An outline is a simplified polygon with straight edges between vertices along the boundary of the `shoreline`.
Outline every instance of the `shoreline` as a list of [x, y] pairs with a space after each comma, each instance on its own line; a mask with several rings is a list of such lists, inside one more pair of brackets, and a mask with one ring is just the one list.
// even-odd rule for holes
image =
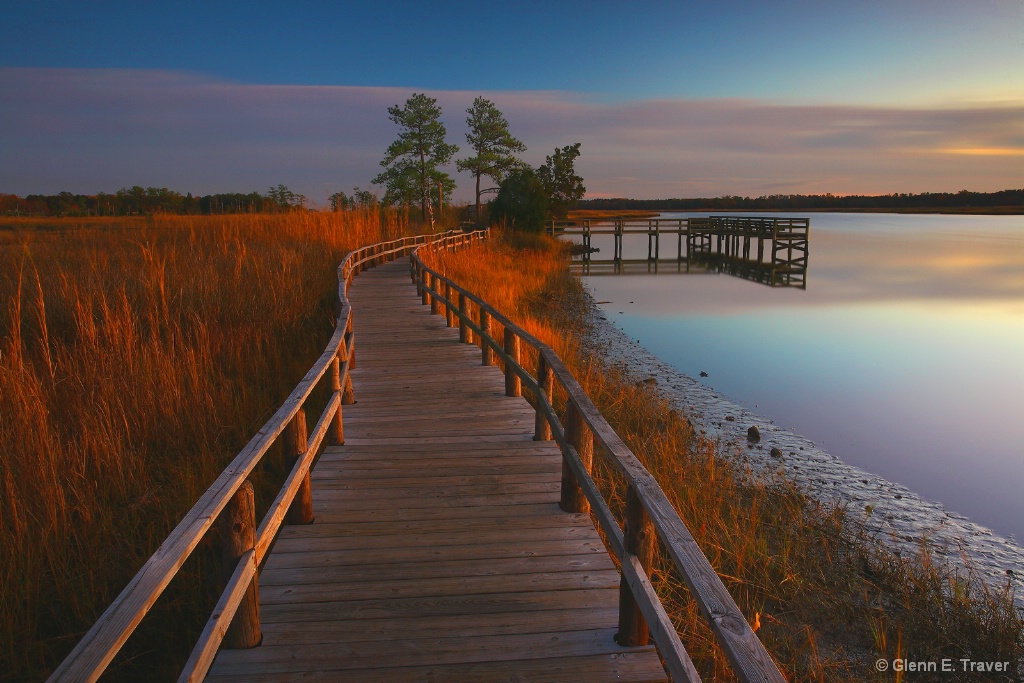
[[[1014, 587], [1014, 603], [1024, 610], [1024, 547], [959, 514], [945, 509], [940, 503], [924, 499], [909, 488], [848, 464], [815, 445], [811, 440], [787, 430], [724, 397], [660, 359], [612, 323], [591, 298], [591, 317], [598, 347], [609, 362], [625, 370], [632, 381], [654, 383], [661, 394], [692, 421], [697, 431], [745, 453], [754, 472], [765, 477], [783, 476], [820, 501], [845, 506], [849, 516], [859, 518], [874, 537], [904, 556], [917, 554], [925, 543], [934, 557], [962, 572], [970, 567], [990, 586], [1004, 588], [1009, 578]], [[757, 444], [748, 444], [747, 429], [756, 425], [762, 437]]]

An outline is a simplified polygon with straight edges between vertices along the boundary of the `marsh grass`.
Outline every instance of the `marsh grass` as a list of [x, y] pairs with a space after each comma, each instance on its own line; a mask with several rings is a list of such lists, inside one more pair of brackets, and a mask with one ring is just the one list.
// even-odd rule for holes
[[[0, 558], [0, 680], [39, 680], [56, 666], [230, 460], [277, 407], [322, 351], [332, 331], [337, 265], [350, 248], [407, 233], [410, 227], [398, 213], [359, 212], [51, 221], [4, 220], [0, 225]], [[176, 676], [220, 589], [220, 570], [211, 533], [109, 671], [115, 680], [151, 680]], [[279, 457], [256, 473], [264, 507], [283, 476]]]
[[[456, 254], [436, 254], [431, 262], [556, 350], [618, 433], [654, 475], [751, 624], [790, 681], [839, 681], [892, 680], [893, 673], [877, 673], [875, 659], [1009, 661], [1013, 670], [1001, 680], [1019, 680], [1024, 644], [1021, 615], [1014, 609], [1011, 590], [993, 590], [977, 578], [935, 565], [926, 551], [914, 557], [900, 557], [839, 508], [822, 505], [786, 479], [755, 477], [741, 447], [707, 440], [653, 388], [604, 359], [589, 327], [590, 302], [579, 281], [567, 274], [565, 246], [541, 237], [510, 234]], [[729, 665], [675, 569], [662, 551], [652, 578], [687, 648], [706, 680], [732, 680]], [[625, 484], [597, 453], [594, 476], [621, 521]], [[983, 679], [959, 671], [937, 674], [944, 681]]]

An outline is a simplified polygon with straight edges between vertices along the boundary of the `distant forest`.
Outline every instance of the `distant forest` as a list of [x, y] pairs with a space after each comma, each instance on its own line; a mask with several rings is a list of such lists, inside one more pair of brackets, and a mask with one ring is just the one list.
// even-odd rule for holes
[[578, 204], [578, 209], [601, 210], [690, 211], [715, 210], [833, 210], [840, 211], [890, 209], [895, 210], [934, 209], [1005, 208], [1024, 208], [1024, 189], [986, 193], [972, 192], [965, 190], [955, 193], [896, 194], [873, 196], [852, 195], [842, 196], [829, 194], [819, 195], [773, 195], [754, 198], [734, 196], [711, 198], [656, 199], [648, 200], [617, 198], [583, 200]]
[[110, 216], [147, 215], [157, 213], [186, 214], [269, 213], [304, 209], [307, 199], [304, 195], [293, 192], [283, 184], [264, 192], [214, 194], [194, 197], [191, 193], [183, 194], [165, 188], [141, 187], [123, 188], [114, 193], [99, 193], [92, 195], [73, 194], [65, 191], [55, 195], [29, 195], [22, 197], [11, 194], [0, 194], [0, 215], [15, 216]]
[[[54, 195], [28, 195], [0, 194], [0, 216], [110, 216], [145, 215], [157, 213], [186, 214], [270, 213], [306, 209], [307, 198], [281, 184], [265, 192], [227, 193], [200, 196], [186, 195], [164, 188], [123, 188], [114, 193], [87, 195], [64, 192]], [[594, 210], [692, 211], [739, 210], [824, 210], [847, 211], [869, 210], [1016, 209], [1024, 211], [1024, 189], [985, 193], [965, 191], [950, 193], [895, 194], [874, 196], [850, 195], [773, 195], [754, 198], [734, 196], [710, 198], [644, 199], [614, 198], [581, 200], [576, 208]], [[378, 198], [370, 192], [356, 188], [351, 196], [339, 191], [329, 198], [332, 211], [377, 205]]]

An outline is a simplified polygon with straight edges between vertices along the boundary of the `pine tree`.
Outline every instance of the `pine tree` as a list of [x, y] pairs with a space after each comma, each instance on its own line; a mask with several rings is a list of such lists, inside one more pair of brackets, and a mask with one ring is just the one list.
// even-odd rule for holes
[[432, 189], [441, 186], [445, 196], [450, 196], [455, 186], [453, 179], [439, 168], [450, 161], [452, 156], [458, 151], [458, 147], [445, 142], [446, 129], [440, 120], [441, 110], [436, 104], [436, 99], [428, 97], [424, 94], [414, 94], [401, 109], [398, 105], [388, 108], [389, 118], [402, 128], [397, 139], [388, 147], [385, 157], [380, 164], [386, 169], [371, 181], [386, 187], [385, 203], [400, 203], [409, 204], [419, 200], [423, 220], [427, 220], [428, 212], [431, 228], [434, 224], [432, 195]]
[[469, 115], [466, 120], [469, 128], [466, 138], [475, 156], [455, 162], [459, 171], [470, 171], [475, 177], [476, 216], [480, 217], [481, 193], [495, 191], [499, 188], [481, 189], [481, 177], [491, 178], [498, 186], [512, 172], [526, 165], [515, 155], [526, 150], [525, 145], [511, 135], [508, 129], [508, 122], [492, 102], [482, 97], [477, 97], [470, 108], [466, 110]]

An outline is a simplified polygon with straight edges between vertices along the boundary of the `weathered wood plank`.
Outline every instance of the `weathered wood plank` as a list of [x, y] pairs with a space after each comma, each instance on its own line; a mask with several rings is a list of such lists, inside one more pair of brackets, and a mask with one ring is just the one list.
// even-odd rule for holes
[[592, 624], [607, 623], [615, 618], [615, 608], [587, 608], [491, 614], [485, 622], [474, 614], [420, 617], [400, 620], [386, 619], [366, 619], [358, 621], [359, 629], [353, 629], [350, 622], [323, 621], [311, 623], [309, 629], [293, 622], [282, 622], [269, 626], [265, 632], [264, 642], [269, 645], [283, 645], [299, 642], [310, 642], [311, 637], [325, 643], [408, 639], [436, 636], [441, 632], [447, 637], [493, 636], [507, 634], [551, 633], [561, 631], [590, 630]]
[[311, 603], [363, 600], [381, 598], [401, 599], [425, 597], [438, 598], [457, 596], [489, 595], [499, 592], [551, 592], [567, 590], [618, 588], [619, 584], [618, 574], [613, 568], [605, 571], [561, 572], [519, 574], [504, 576], [475, 576], [443, 577], [385, 580], [352, 584], [339, 580], [312, 584], [298, 583], [285, 586], [260, 587], [262, 604], [267, 607], [278, 604]]
[[266, 570], [294, 567], [339, 566], [426, 562], [446, 562], [487, 558], [530, 558], [550, 556], [574, 556], [580, 554], [608, 554], [600, 540], [585, 539], [568, 542], [563, 540], [547, 541], [537, 541], [528, 548], [504, 543], [489, 543], [469, 544], [436, 548], [430, 546], [369, 548], [340, 552], [335, 550], [313, 551], [273, 552], [268, 561]]
[[509, 515], [502, 517], [469, 518], [458, 520], [446, 520], [444, 524], [440, 524], [435, 520], [427, 520], [360, 522], [325, 522], [288, 529], [286, 536], [290, 539], [296, 539], [325, 536], [333, 537], [366, 536], [377, 538], [388, 535], [405, 536], [412, 534], [436, 533], [441, 527], [449, 534], [466, 534], [488, 529], [521, 530], [575, 528], [587, 529], [591, 526], [590, 520], [581, 515], [575, 515], [568, 519], [552, 514], [541, 516], [527, 516]]
[[477, 615], [488, 621], [493, 614], [561, 609], [570, 605], [576, 608], [617, 607], [617, 589], [601, 588], [551, 592], [510, 592], [490, 594], [415, 598], [325, 602], [306, 604], [282, 604], [266, 606], [261, 615], [268, 624], [286, 621], [319, 621], [326, 620], [345, 621], [388, 618], [399, 620], [414, 617], [457, 615]]
[[340, 552], [370, 548], [408, 548], [424, 546], [433, 548], [506, 542], [507, 543], [555, 540], [586, 539], [591, 537], [592, 529], [569, 526], [564, 528], [510, 529], [495, 528], [487, 531], [469, 530], [465, 533], [438, 532], [417, 534], [413, 536], [385, 535], [365, 537], [355, 536], [345, 537], [325, 536], [313, 536], [298, 538], [283, 534], [275, 546], [275, 552], [310, 552], [320, 550], [336, 550]]
[[[629, 651], [614, 644], [614, 628], [553, 633], [493, 636], [483, 636], [475, 638], [438, 638], [423, 640], [368, 641], [333, 643], [329, 649], [319, 643], [264, 646], [241, 654], [235, 651], [222, 651], [218, 658], [237, 671], [255, 676], [282, 671], [337, 671], [411, 665], [531, 660], [555, 657], [615, 653]], [[631, 650], [636, 651], [654, 648], [637, 648]]]
[[609, 557], [591, 552], [577, 555], [562, 554], [558, 555], [504, 558], [473, 557], [461, 560], [439, 561], [433, 559], [422, 562], [359, 564], [293, 568], [267, 567], [260, 574], [261, 586], [287, 586], [305, 583], [320, 583], [342, 580], [349, 584], [417, 578], [421, 579], [484, 576], [507, 576], [517, 574], [615, 570]]
[[[293, 683], [303, 681], [329, 681], [341, 683], [410, 683], [434, 680], [449, 683], [506, 683], [517, 680], [539, 683], [563, 683], [567, 681], [585, 681], [589, 683], [606, 683], [626, 681], [637, 683], [652, 683], [665, 680], [664, 672], [649, 652], [625, 652], [621, 653], [571, 657], [555, 657], [525, 661], [447, 664], [443, 665], [396, 667], [387, 666], [366, 670], [291, 672], [279, 672], [260, 674], [260, 680], [270, 683]], [[247, 682], [252, 680], [248, 673], [235, 676], [214, 675], [207, 678], [210, 682], [220, 681]]]

